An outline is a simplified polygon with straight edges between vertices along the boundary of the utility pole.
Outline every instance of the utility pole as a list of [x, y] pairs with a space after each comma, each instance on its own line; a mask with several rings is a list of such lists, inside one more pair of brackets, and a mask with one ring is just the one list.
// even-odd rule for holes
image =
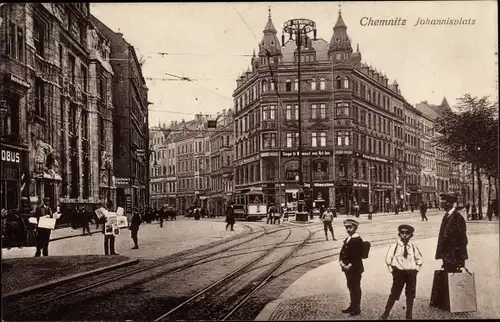
[[302, 142], [301, 105], [301, 47], [304, 43], [306, 49], [309, 45], [309, 39], [307, 35], [312, 32], [314, 33], [314, 38], [316, 38], [316, 24], [312, 20], [306, 19], [292, 19], [287, 21], [286, 21], [283, 27], [282, 42], [284, 46], [285, 41], [284, 33], [288, 33], [291, 39], [295, 40], [297, 47], [298, 84], [298, 93], [297, 97], [298, 101], [298, 115], [297, 119], [298, 123], [298, 144], [299, 172], [298, 176], [299, 186], [296, 219], [298, 221], [307, 221], [308, 215], [304, 200], [303, 164], [302, 159], [303, 155]]

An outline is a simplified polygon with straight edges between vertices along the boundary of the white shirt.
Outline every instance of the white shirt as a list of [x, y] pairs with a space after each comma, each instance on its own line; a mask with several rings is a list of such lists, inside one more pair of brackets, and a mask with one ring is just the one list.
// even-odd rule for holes
[[405, 244], [400, 240], [399, 241], [389, 246], [389, 248], [387, 252], [385, 261], [390, 271], [392, 270], [391, 265], [401, 270], [415, 270], [419, 271], [423, 263], [422, 255], [420, 251], [416, 245], [410, 242], [406, 244], [408, 254], [407, 258], [403, 257]]

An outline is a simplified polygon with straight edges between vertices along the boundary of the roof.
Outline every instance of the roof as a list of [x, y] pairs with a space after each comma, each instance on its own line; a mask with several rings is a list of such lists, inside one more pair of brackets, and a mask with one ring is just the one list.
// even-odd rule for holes
[[[323, 39], [319, 39], [313, 40], [311, 38], [311, 46], [316, 52], [316, 61], [329, 61], [328, 52], [328, 46], [329, 46], [328, 42]], [[290, 63], [294, 62], [294, 54], [297, 47], [295, 41], [291, 40], [288, 40], [282, 50], [283, 57], [282, 61], [286, 63]]]

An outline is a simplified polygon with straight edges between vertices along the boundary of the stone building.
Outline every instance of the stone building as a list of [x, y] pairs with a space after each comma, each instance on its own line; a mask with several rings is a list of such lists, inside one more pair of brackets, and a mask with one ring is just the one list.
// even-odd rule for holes
[[421, 150], [422, 144], [421, 137], [422, 139], [421, 121], [422, 113], [417, 109], [409, 104], [406, 104], [404, 109], [405, 113], [404, 127], [405, 135], [405, 147], [404, 145], [405, 154], [404, 163], [406, 176], [405, 177], [405, 185], [403, 203], [405, 205], [416, 207], [420, 204], [422, 191], [421, 182], [422, 155]]
[[[322, 39], [311, 38], [302, 45], [300, 58], [294, 41], [289, 40], [281, 47], [270, 15], [266, 25], [258, 56], [252, 58], [252, 67], [237, 79], [237, 87], [233, 94], [235, 102], [235, 190], [241, 192], [258, 189], [265, 192], [268, 201], [288, 202], [293, 205], [299, 186], [296, 178], [302, 173], [305, 187], [311, 187], [311, 203], [335, 206], [342, 213], [350, 213], [354, 202], [360, 203], [362, 211], [367, 211], [370, 189], [373, 206], [379, 211], [383, 210], [386, 199], [393, 201], [402, 193], [404, 174], [404, 141], [405, 135], [404, 110], [409, 105], [401, 94], [397, 81], [390, 84], [386, 75], [363, 63], [359, 45], [354, 53], [346, 26], [340, 12], [333, 28], [333, 34], [329, 43]], [[302, 154], [302, 169], [299, 168], [298, 133], [298, 116], [301, 112]], [[297, 59], [301, 59], [301, 78], [300, 85], [297, 76]], [[299, 85], [301, 89], [301, 107], [299, 111], [297, 95]]]
[[30, 138], [27, 123], [27, 114], [29, 102], [29, 98], [32, 93], [30, 81], [32, 72], [26, 64], [28, 48], [26, 44], [27, 23], [26, 18], [26, 4], [3, 4], [0, 8], [0, 138], [1, 159], [0, 164], [1, 171], [0, 182], [0, 209], [19, 209], [23, 197], [26, 201], [29, 196], [30, 168], [29, 156], [30, 148]]
[[[62, 4], [29, 3], [25, 4], [8, 4], [2, 7], [3, 12], [7, 11], [7, 21], [14, 21], [22, 30], [18, 29], [16, 37], [9, 36], [11, 41], [18, 40], [16, 54], [27, 66], [22, 78], [27, 91], [23, 99], [19, 100], [19, 107], [25, 110], [19, 113], [19, 124], [29, 151], [29, 167], [20, 176], [28, 179], [27, 185], [23, 184], [24, 189], [28, 189], [29, 198], [32, 203], [38, 202], [40, 198], [49, 197], [53, 208], [59, 203], [88, 203], [96, 201], [92, 194], [91, 181], [91, 163], [92, 153], [89, 148], [90, 133], [89, 102], [90, 91], [89, 87], [88, 66], [87, 30], [89, 21], [89, 5], [82, 3]], [[18, 41], [24, 37], [24, 45]]]
[[148, 99], [146, 83], [142, 73], [142, 64], [136, 54], [134, 47], [123, 38], [123, 34], [114, 32], [95, 17], [91, 15], [91, 21], [97, 28], [110, 42], [111, 51], [110, 56], [111, 65], [114, 73], [112, 81], [113, 119], [114, 124], [113, 159], [116, 190], [116, 206], [124, 206], [125, 210], [128, 214], [135, 208], [140, 209], [146, 207], [149, 202], [149, 156]]
[[89, 64], [89, 85], [91, 93], [89, 108], [90, 114], [90, 132], [94, 134], [91, 137], [90, 144], [94, 158], [92, 158], [92, 178], [93, 196], [96, 196], [102, 204], [106, 204], [115, 210], [116, 202], [116, 188], [113, 167], [113, 114], [112, 91], [112, 80], [114, 74], [110, 62], [110, 41], [99, 31], [97, 27], [90, 23], [90, 27], [88, 32]]
[[[436, 193], [436, 148], [433, 142], [435, 135], [434, 123], [432, 118], [424, 113], [421, 113], [420, 121], [421, 125], [421, 132], [420, 147], [421, 155], [420, 159], [421, 173], [421, 181], [420, 179], [422, 193], [421, 194], [421, 201], [426, 203], [430, 207], [434, 207], [439, 203], [439, 199]], [[419, 104], [417, 104], [415, 108], [419, 109]]]
[[234, 187], [233, 172], [234, 149], [233, 134], [233, 109], [228, 110], [224, 109], [221, 113], [217, 115], [216, 124], [216, 129], [209, 129], [210, 141], [210, 186], [209, 203], [208, 207], [214, 211], [218, 215], [223, 215], [228, 201], [230, 202]]
[[169, 128], [165, 124], [150, 128], [150, 150], [151, 152], [150, 167], [151, 182], [150, 187], [150, 207], [161, 207], [166, 204], [176, 206], [176, 155], [175, 143], [171, 134], [175, 126], [173, 121]]
[[177, 124], [173, 133], [173, 139], [176, 149], [176, 175], [177, 183], [176, 206], [177, 210], [183, 213], [191, 206], [195, 205], [206, 207], [208, 194], [210, 188], [209, 183], [210, 168], [209, 159], [210, 155], [209, 150], [209, 137], [207, 134], [207, 118], [200, 113], [196, 115], [194, 120], [187, 121], [183, 120]]

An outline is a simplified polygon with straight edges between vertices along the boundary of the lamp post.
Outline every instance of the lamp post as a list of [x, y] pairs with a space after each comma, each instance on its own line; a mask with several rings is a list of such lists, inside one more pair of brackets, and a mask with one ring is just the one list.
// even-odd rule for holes
[[315, 39], [316, 37], [316, 24], [312, 20], [306, 19], [292, 19], [287, 21], [286, 21], [283, 27], [282, 42], [284, 46], [285, 40], [284, 33], [288, 33], [290, 38], [294, 40], [297, 46], [297, 55], [298, 81], [297, 79], [298, 86], [297, 90], [298, 108], [298, 127], [299, 175], [298, 174], [299, 187], [298, 200], [297, 205], [298, 205], [296, 217], [296, 221], [307, 221], [308, 215], [304, 203], [304, 194], [302, 166], [302, 137], [301, 114], [301, 48], [303, 44], [306, 49], [309, 45], [309, 37], [306, 35], [313, 32]]
[[372, 220], [372, 214], [373, 210], [372, 203], [372, 199], [371, 180], [371, 170], [376, 168], [373, 166], [369, 166], [368, 169], [368, 187], [369, 191], [368, 202], [368, 219]]

